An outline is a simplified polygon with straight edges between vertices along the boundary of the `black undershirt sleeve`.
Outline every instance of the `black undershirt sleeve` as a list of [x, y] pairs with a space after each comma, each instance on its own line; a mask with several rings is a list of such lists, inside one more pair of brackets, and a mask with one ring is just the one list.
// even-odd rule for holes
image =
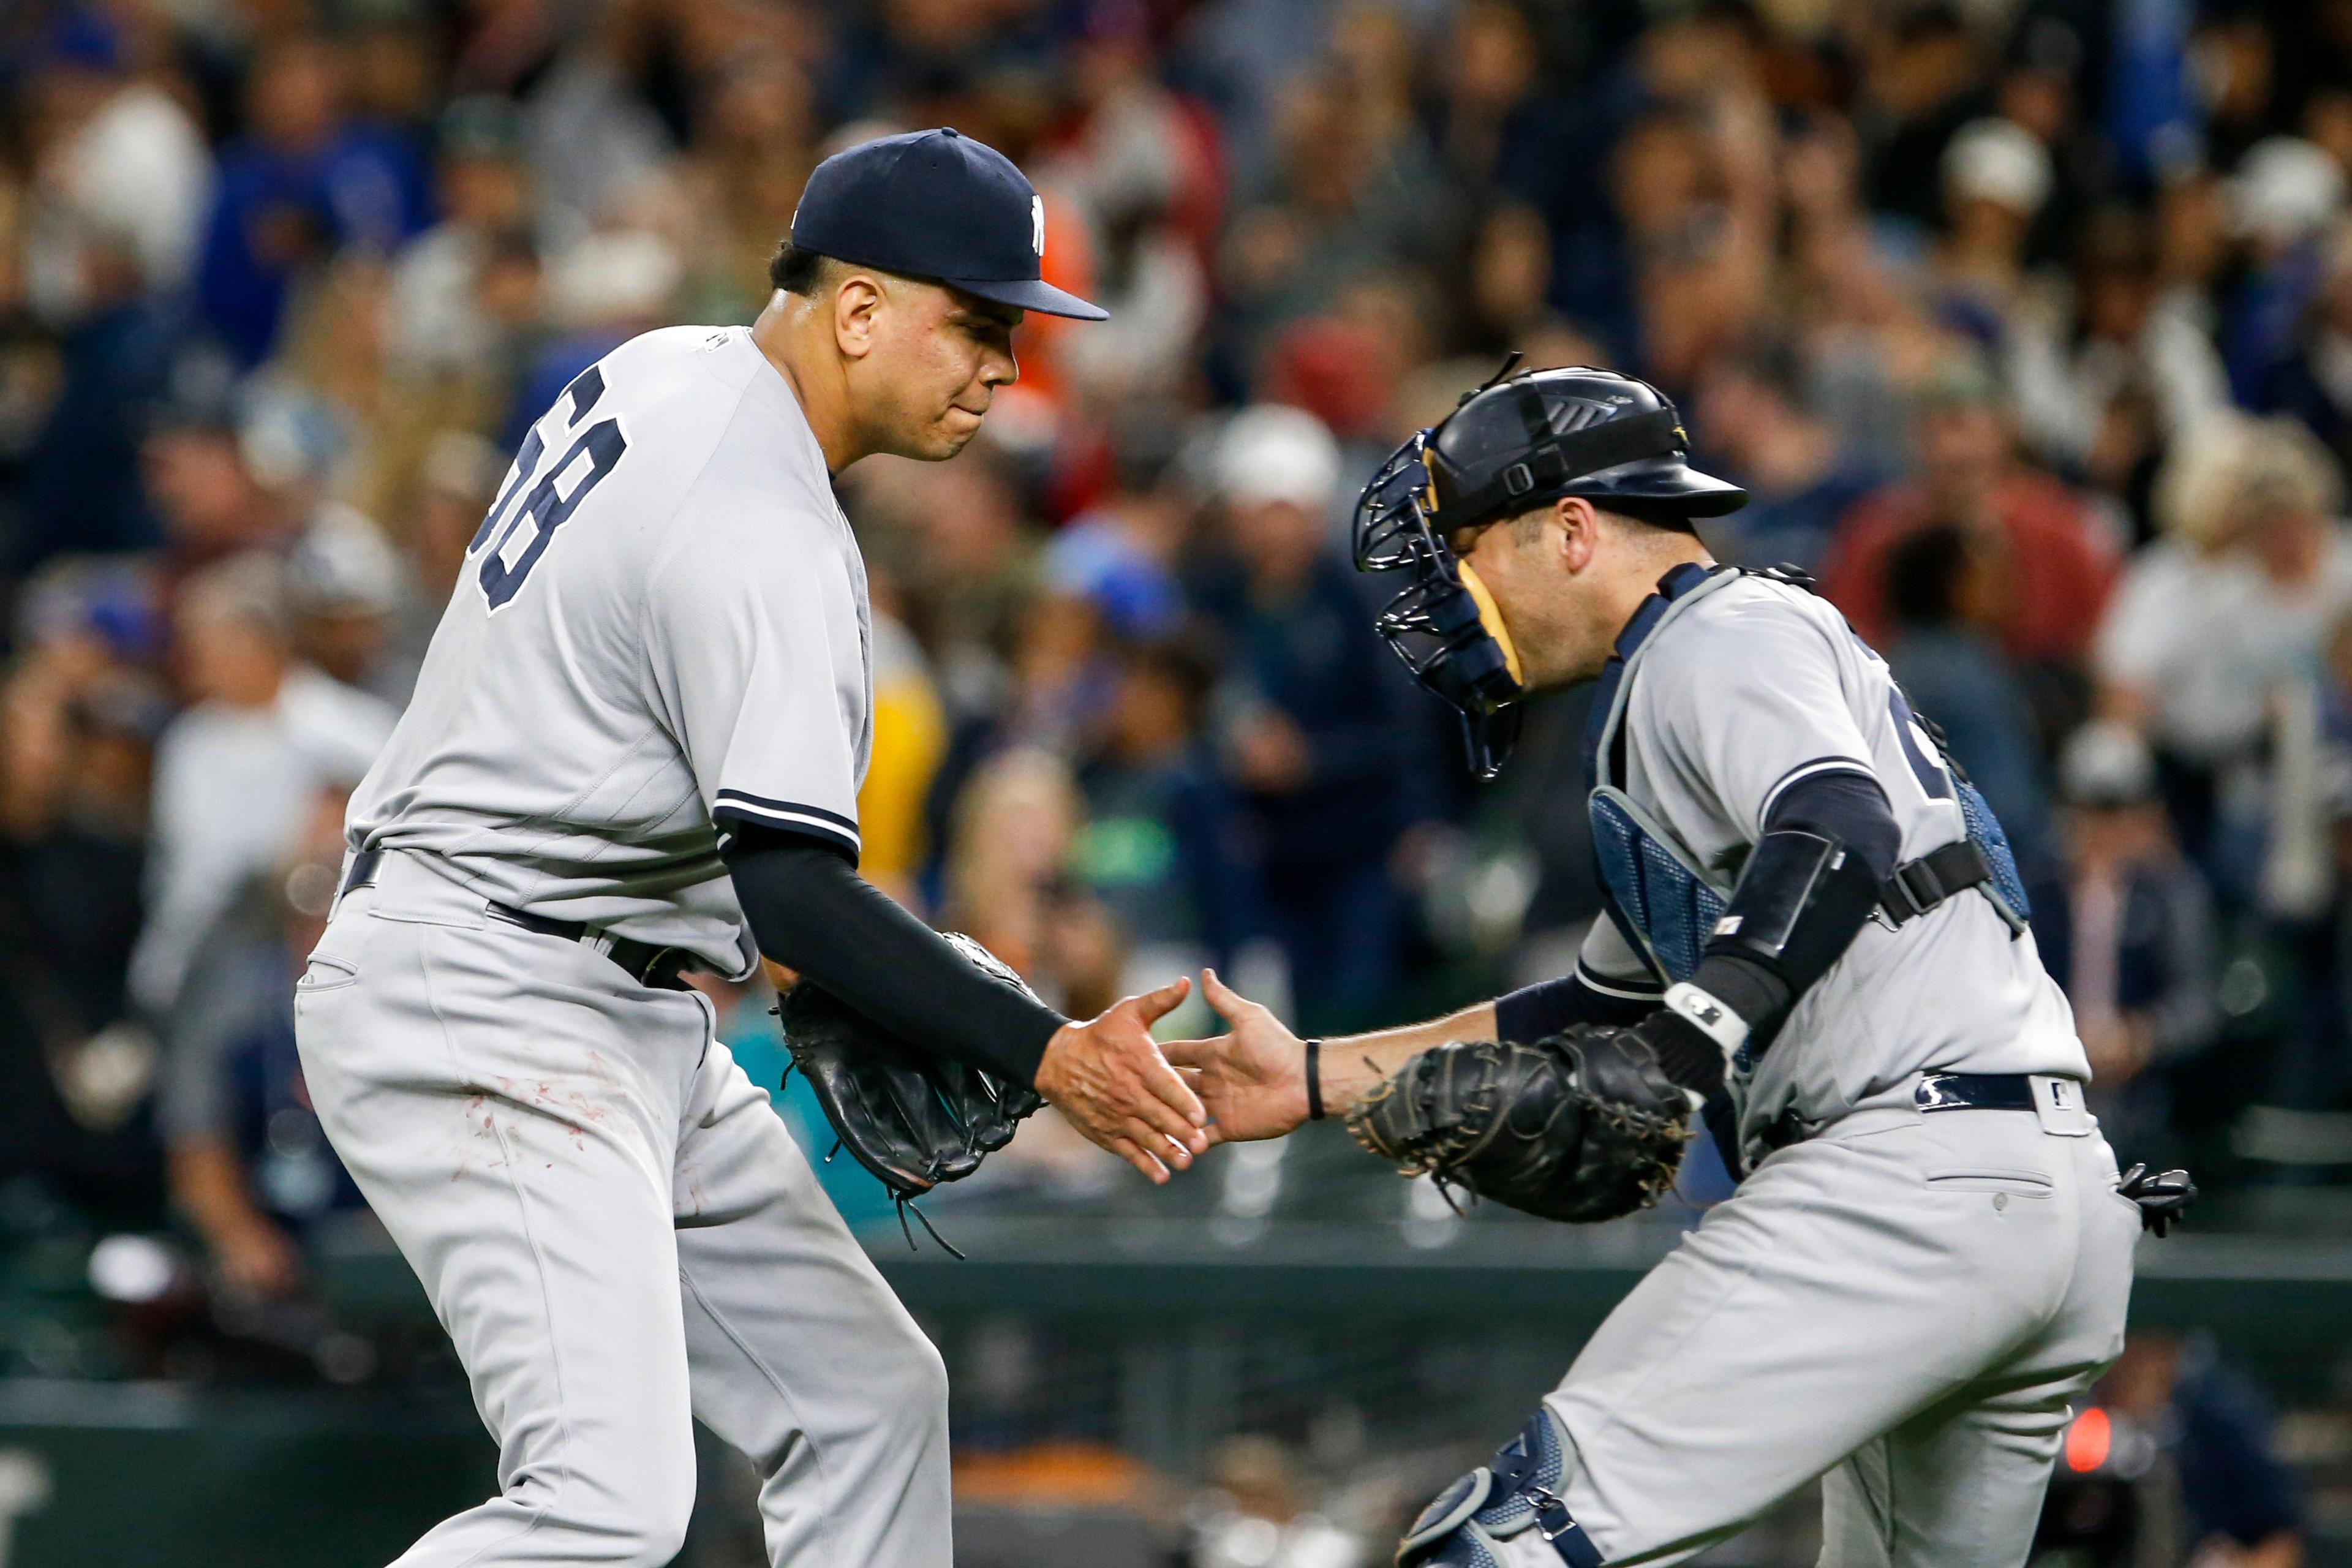
[[1503, 1042], [1531, 1044], [1578, 1025], [1630, 1026], [1647, 1016], [1659, 1005], [1656, 996], [1635, 998], [1610, 994], [1587, 984], [1580, 970], [1570, 975], [1523, 987], [1496, 999], [1496, 1034]]
[[728, 821], [721, 852], [761, 954], [818, 984], [909, 1044], [957, 1059], [1025, 1087], [1032, 1086], [1047, 1042], [1067, 1019], [981, 972], [933, 930], [859, 876], [845, 854], [822, 839]]

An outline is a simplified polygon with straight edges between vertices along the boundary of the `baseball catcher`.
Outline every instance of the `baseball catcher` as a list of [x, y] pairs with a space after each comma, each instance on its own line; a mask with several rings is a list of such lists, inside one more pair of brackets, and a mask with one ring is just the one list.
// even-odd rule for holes
[[1341, 1041], [1298, 1041], [1265, 1009], [1204, 977], [1232, 1034], [1180, 1047], [1223, 1140], [1273, 1137], [1329, 1111], [1397, 1166], [1552, 1219], [1601, 1220], [1653, 1202], [1669, 1181], [1695, 1105], [1738, 1184], [1610, 1316], [1515, 1439], [1429, 1504], [1399, 1549], [1404, 1568], [1570, 1568], [1678, 1563], [1736, 1533], [1793, 1490], [1822, 1476], [1829, 1568], [2020, 1568], [2073, 1396], [2120, 1352], [2134, 1243], [2191, 1195], [2184, 1174], [2123, 1176], [2082, 1099], [2089, 1070], [2063, 996], [2039, 963], [2018, 871], [1998, 821], [1874, 654], [1799, 576], [1715, 563], [1694, 524], [1744, 504], [1742, 490], [1694, 468], [1675, 405], [1646, 382], [1589, 367], [1509, 377], [1509, 367], [1396, 453], [1362, 493], [1354, 522], [1358, 566], [1405, 580], [1378, 624], [1416, 679], [1461, 713], [1472, 770], [1491, 779], [1507, 763], [1528, 692], [1594, 681], [1586, 809], [1606, 901], [1571, 973], [1424, 1025]]

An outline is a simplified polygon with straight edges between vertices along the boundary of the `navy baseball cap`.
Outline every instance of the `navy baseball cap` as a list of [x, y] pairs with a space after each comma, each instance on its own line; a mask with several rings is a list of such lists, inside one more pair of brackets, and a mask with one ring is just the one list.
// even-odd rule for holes
[[1094, 321], [1108, 319], [1108, 311], [1041, 279], [1045, 224], [1043, 200], [1015, 165], [998, 151], [948, 127], [881, 138], [845, 150], [824, 161], [810, 176], [790, 227], [793, 246], [848, 262], [947, 283], [984, 300], [1051, 315]]

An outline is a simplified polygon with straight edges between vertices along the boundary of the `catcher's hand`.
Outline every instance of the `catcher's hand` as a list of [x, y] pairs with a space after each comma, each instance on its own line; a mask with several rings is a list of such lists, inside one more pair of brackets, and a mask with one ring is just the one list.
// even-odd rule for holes
[[1449, 1044], [1417, 1054], [1348, 1113], [1347, 1124], [1358, 1142], [1409, 1175], [1423, 1174], [1538, 1216], [1573, 1222], [1604, 1221], [1651, 1205], [1671, 1185], [1687, 1140], [1690, 1097], [1664, 1077], [1649, 1045], [1628, 1030], [1579, 1026], [1530, 1046], [1487, 1041]]
[[[778, 1009], [792, 1062], [806, 1078], [842, 1145], [902, 1203], [975, 1171], [983, 1156], [1010, 1142], [1017, 1123], [1045, 1103], [1039, 1094], [954, 1060], [922, 1051], [877, 1025], [811, 980], [801, 978], [784, 993]], [[942, 934], [982, 971], [1034, 997], [1017, 974], [973, 940], [960, 933]]]

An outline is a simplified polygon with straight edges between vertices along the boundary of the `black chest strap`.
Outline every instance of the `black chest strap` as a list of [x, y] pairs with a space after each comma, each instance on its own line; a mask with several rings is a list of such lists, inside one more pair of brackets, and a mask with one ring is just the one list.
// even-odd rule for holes
[[1890, 928], [1897, 928], [1959, 893], [1990, 881], [1994, 873], [1986, 854], [1974, 840], [1962, 838], [1900, 866], [1880, 886], [1879, 912]]

